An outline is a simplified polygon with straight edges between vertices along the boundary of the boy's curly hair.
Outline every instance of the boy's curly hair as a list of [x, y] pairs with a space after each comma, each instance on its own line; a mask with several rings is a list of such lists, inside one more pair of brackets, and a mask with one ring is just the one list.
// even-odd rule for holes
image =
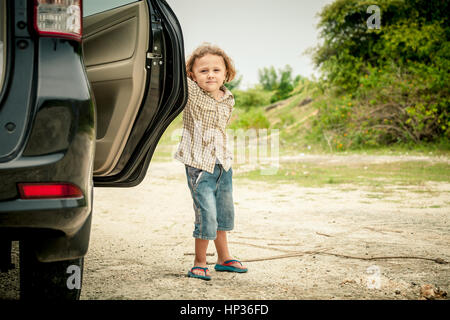
[[187, 75], [192, 79], [191, 72], [192, 74], [192, 69], [196, 59], [202, 58], [204, 56], [208, 54], [216, 55], [222, 57], [225, 63], [226, 71], [225, 83], [233, 80], [236, 75], [236, 71], [232, 60], [222, 49], [217, 46], [213, 45], [209, 43], [204, 43], [197, 48], [196, 48], [188, 58], [186, 64]]

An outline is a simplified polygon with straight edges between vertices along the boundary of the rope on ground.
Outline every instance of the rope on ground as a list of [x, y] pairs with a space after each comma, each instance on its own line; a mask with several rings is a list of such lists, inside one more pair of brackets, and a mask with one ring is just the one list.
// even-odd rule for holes
[[431, 261], [440, 264], [449, 264], [449, 262], [441, 258], [432, 258], [413, 256], [390, 256], [368, 257], [352, 256], [328, 252], [326, 252], [332, 249], [326, 249], [311, 251], [303, 251], [305, 252], [298, 251], [288, 250], [253, 244], [241, 242], [229, 242], [232, 243], [246, 245], [259, 248], [275, 250], [284, 252], [288, 252], [287, 254], [267, 257], [250, 259], [242, 260], [244, 262], [251, 262], [271, 260], [287, 258], [302, 256], [308, 254], [313, 254], [332, 255], [332, 256], [369, 261], [378, 260], [403, 259], [415, 259]]
[[282, 255], [266, 257], [262, 258], [246, 259], [241, 260], [244, 262], [251, 262], [271, 260], [287, 258], [302, 256], [308, 254], [320, 254], [353, 259], [357, 259], [369, 261], [376, 260], [402, 259], [418, 259], [431, 261], [435, 262], [439, 264], [447, 264], [450, 263], [441, 258], [434, 258], [436, 259], [423, 257], [407, 256], [395, 256], [373, 257], [365, 257], [351, 256], [339, 254], [328, 252], [313, 251], [311, 252], [299, 252]]
[[425, 257], [409, 256], [391, 256], [371, 257], [367, 257], [349, 256], [340, 254], [330, 253], [324, 253], [317, 253], [319, 254], [326, 254], [341, 257], [353, 259], [368, 260], [366, 261], [377, 260], [400, 259], [413, 259], [426, 260], [435, 262], [439, 264], [446, 264], [450, 263], [441, 258], [429, 258]]

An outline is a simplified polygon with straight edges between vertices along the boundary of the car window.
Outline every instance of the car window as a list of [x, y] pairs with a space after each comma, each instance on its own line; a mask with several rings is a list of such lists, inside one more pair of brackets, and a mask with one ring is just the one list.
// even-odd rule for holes
[[118, 7], [125, 5], [130, 3], [137, 2], [136, 0], [84, 0], [83, 3], [83, 15], [84, 17], [88, 16], [105, 11]]

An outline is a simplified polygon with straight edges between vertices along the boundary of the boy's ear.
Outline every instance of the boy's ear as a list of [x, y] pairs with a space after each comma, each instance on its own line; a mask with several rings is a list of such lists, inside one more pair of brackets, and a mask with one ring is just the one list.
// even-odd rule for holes
[[195, 76], [193, 72], [189, 71], [187, 73], [188, 77], [192, 79], [192, 80], [196, 82]]

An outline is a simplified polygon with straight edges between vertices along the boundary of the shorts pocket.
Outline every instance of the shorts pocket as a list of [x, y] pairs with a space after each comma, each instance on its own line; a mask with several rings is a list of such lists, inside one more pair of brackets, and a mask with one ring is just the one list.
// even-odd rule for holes
[[190, 183], [192, 188], [195, 190], [195, 189], [197, 186], [203, 173], [204, 173], [203, 170], [196, 168], [188, 166], [186, 166], [189, 180]]
[[201, 171], [196, 180], [195, 183], [197, 185], [199, 180], [200, 180], [201, 177], [204, 172], [202, 171]]

